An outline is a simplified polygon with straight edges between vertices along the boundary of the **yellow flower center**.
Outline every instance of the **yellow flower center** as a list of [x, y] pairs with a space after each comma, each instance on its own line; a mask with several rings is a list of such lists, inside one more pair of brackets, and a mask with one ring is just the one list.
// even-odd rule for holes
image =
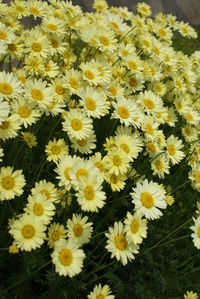
[[155, 165], [158, 171], [161, 171], [163, 167], [161, 160], [157, 160], [155, 163]]
[[92, 186], [86, 186], [84, 190], [84, 194], [86, 199], [89, 200], [93, 200], [94, 198], [94, 190]]
[[184, 34], [188, 34], [188, 29], [186, 27], [182, 27], [181, 30]]
[[60, 235], [59, 231], [55, 231], [52, 233], [52, 237], [53, 241], [58, 241], [60, 239]]
[[15, 44], [12, 43], [8, 45], [8, 49], [13, 52], [16, 51], [17, 48]]
[[71, 125], [73, 129], [73, 130], [77, 131], [81, 130], [83, 125], [82, 124], [81, 120], [79, 119], [75, 119], [77, 118], [73, 119], [71, 122]]
[[63, 95], [65, 91], [63, 87], [58, 85], [59, 86], [56, 86], [55, 90], [57, 94], [62, 95]]
[[176, 152], [175, 147], [173, 144], [170, 144], [168, 147], [168, 151], [171, 156], [173, 156], [175, 153]]
[[160, 50], [156, 47], [155, 48], [154, 46], [153, 51], [158, 57], [160, 54]]
[[124, 57], [128, 55], [128, 51], [125, 49], [123, 50], [122, 51], [122, 56]]
[[150, 48], [150, 44], [149, 41], [145, 40], [144, 39], [143, 43], [146, 48]]
[[2, 181], [2, 185], [4, 189], [10, 190], [14, 188], [15, 184], [15, 180], [10, 176], [7, 176], [3, 178]]
[[149, 192], [143, 192], [141, 195], [141, 199], [140, 197], [143, 206], [149, 209], [150, 207], [151, 209], [154, 203], [154, 200], [152, 196]]
[[89, 80], [93, 80], [95, 77], [92, 71], [88, 70], [85, 71], [85, 75]]
[[87, 144], [87, 140], [85, 139], [79, 139], [78, 141], [77, 139], [77, 144], [80, 146], [85, 146]]
[[22, 229], [22, 234], [25, 239], [31, 239], [35, 234], [35, 228], [31, 225], [25, 225]]
[[123, 143], [123, 144], [120, 145], [120, 146], [124, 152], [129, 153], [130, 151], [128, 145]]
[[87, 109], [92, 111], [96, 110], [96, 101], [93, 99], [88, 97], [88, 98], [85, 99], [85, 101], [86, 107], [89, 108]]
[[64, 173], [67, 180], [70, 180], [69, 171], [69, 170], [73, 168], [71, 167], [66, 167]]
[[96, 162], [95, 165], [99, 170], [101, 173], [103, 170], [103, 166], [101, 162]]
[[40, 11], [35, 7], [30, 7], [30, 12], [34, 15], [39, 15]]
[[118, 177], [114, 174], [112, 174], [110, 178], [110, 180], [112, 184], [116, 184], [118, 181]]
[[186, 115], [188, 120], [191, 121], [193, 121], [193, 117], [191, 113], [187, 113], [187, 115]]
[[139, 222], [139, 221], [135, 219], [134, 219], [131, 224], [131, 229], [132, 233], [137, 233], [139, 229], [139, 225], [140, 227]]
[[26, 77], [24, 76], [19, 76], [18, 78], [24, 85], [26, 82]]
[[144, 101], [144, 105], [149, 109], [154, 109], [155, 108], [155, 104], [154, 103], [151, 99], [147, 98], [145, 98]]
[[117, 95], [117, 91], [116, 87], [112, 86], [110, 87], [109, 88], [109, 92], [113, 95], [111, 96], [116, 96]]
[[97, 295], [96, 299], [105, 299], [105, 296], [101, 294]]
[[52, 150], [53, 155], [57, 155], [60, 154], [61, 150], [60, 146], [54, 146], [53, 145]]
[[31, 94], [33, 99], [35, 99], [37, 101], [42, 101], [44, 97], [42, 92], [38, 89], [32, 89]]
[[13, 89], [11, 85], [7, 83], [0, 83], [0, 93], [2, 93], [6, 95], [10, 95], [13, 91]]
[[129, 81], [130, 86], [136, 88], [138, 85], [138, 80], [136, 78], [132, 77], [131, 77]]
[[3, 32], [5, 31], [0, 30], [0, 40], [5, 40], [7, 37], [7, 33]]
[[57, 25], [51, 23], [50, 22], [47, 26], [49, 30], [54, 32], [58, 30], [58, 29]]
[[9, 127], [9, 122], [8, 121], [4, 121], [4, 123], [3, 121], [0, 127], [3, 129], [8, 129]]
[[113, 163], [116, 167], [117, 166], [121, 165], [121, 161], [122, 162], [120, 157], [118, 155], [114, 155], [116, 156], [113, 156]]
[[77, 171], [76, 176], [77, 180], [79, 180], [81, 176], [83, 176], [87, 177], [88, 175], [88, 171], [85, 169], [81, 168]]
[[159, 32], [160, 36], [165, 37], [166, 35], [166, 31], [162, 28], [158, 30], [160, 31]]
[[146, 124], [146, 127], [145, 128], [147, 133], [151, 135], [153, 135], [154, 130], [153, 129], [151, 124]]
[[109, 39], [105, 36], [102, 35], [102, 37], [101, 35], [99, 39], [101, 43], [102, 44], [105, 46], [109, 46]]
[[80, 237], [83, 233], [83, 226], [80, 224], [78, 223], [74, 225], [73, 230], [74, 233], [76, 237]]
[[73, 87], [71, 88], [78, 89], [79, 85], [78, 81], [76, 81], [78, 80], [74, 78], [70, 78], [69, 83], [69, 84]]
[[123, 119], [127, 119], [130, 115], [129, 111], [126, 107], [122, 106], [120, 107], [119, 107], [117, 111], [118, 111], [119, 116]]
[[19, 106], [18, 113], [22, 118], [28, 118], [30, 115], [30, 110], [25, 106], [21, 106], [20, 108]]
[[17, 11], [22, 12], [25, 10], [24, 7], [20, 6], [21, 5], [17, 5], [15, 6]]
[[51, 46], [54, 48], [58, 48], [59, 45], [57, 41], [58, 40], [52, 39], [49, 41], [51, 42]]
[[112, 27], [116, 30], [120, 29], [119, 28], [118, 24], [117, 23], [113, 21], [114, 22], [111, 22]]
[[197, 232], [199, 239], [200, 237], [200, 226], [198, 229], [198, 234]]
[[62, 249], [59, 253], [59, 259], [60, 263], [64, 266], [69, 266], [72, 262], [73, 258], [72, 253], [70, 250], [66, 249]]
[[117, 235], [119, 236], [116, 236], [114, 240], [115, 244], [115, 245], [117, 248], [118, 249], [122, 251], [124, 251], [127, 247], [127, 242], [126, 238], [122, 235]]
[[35, 203], [37, 204], [34, 204], [33, 208], [33, 212], [38, 216], [40, 216], [44, 213], [44, 209], [42, 205], [39, 203]]
[[45, 71], [49, 72], [51, 70], [51, 66], [49, 64], [45, 64], [44, 67]]
[[147, 146], [148, 150], [152, 152], [153, 153], [155, 153], [156, 149], [154, 144], [151, 142], [147, 144]]
[[135, 71], [137, 70], [137, 64], [133, 61], [129, 61], [128, 64], [131, 69]]
[[40, 191], [41, 193], [45, 195], [47, 200], [51, 198], [50, 192], [48, 190], [44, 189]]
[[42, 48], [42, 47], [40, 43], [34, 42], [32, 45], [32, 50], [35, 52], [40, 52]]
[[195, 174], [197, 184], [198, 183], [200, 183], [200, 171], [197, 170]]

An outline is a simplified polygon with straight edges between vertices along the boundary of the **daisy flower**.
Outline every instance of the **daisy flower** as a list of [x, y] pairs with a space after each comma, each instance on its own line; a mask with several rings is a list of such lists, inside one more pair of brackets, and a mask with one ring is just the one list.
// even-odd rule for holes
[[51, 59], [49, 60], [44, 63], [44, 67], [42, 71], [42, 72], [45, 77], [54, 78], [57, 76], [58, 76], [59, 72], [59, 68], [57, 64], [58, 63], [56, 63], [52, 60]]
[[6, 99], [13, 99], [17, 98], [21, 95], [22, 95], [23, 90], [21, 86], [21, 84], [13, 74], [14, 73], [7, 73], [4, 71], [2, 72], [0, 72], [0, 95], [1, 95]]
[[[44, 36], [41, 31], [36, 29], [35, 30], [29, 31], [28, 34], [25, 35], [24, 44], [25, 42], [25, 47], [24, 52], [32, 55], [33, 56], [38, 57], [47, 58], [49, 54], [50, 44], [45, 34]], [[34, 2], [36, 2], [35, 0]]]
[[124, 60], [125, 65], [129, 68], [129, 70], [133, 72], [135, 74], [140, 74], [143, 70], [143, 63], [140, 59], [136, 54], [132, 53], [132, 54], [126, 56]]
[[40, 18], [44, 17], [47, 13], [48, 11], [48, 7], [47, 3], [46, 3], [42, 1], [29, 0], [31, 1], [27, 2], [27, 14], [29, 14], [33, 16], [35, 20], [38, 16]]
[[25, 126], [24, 127], [26, 128], [36, 122], [41, 115], [40, 111], [34, 107], [37, 106], [35, 105], [37, 104], [28, 102], [26, 99], [21, 97], [21, 98], [14, 100], [13, 101], [11, 105], [12, 112], [17, 114], [19, 116], [20, 124]]
[[14, 138], [16, 137], [20, 128], [19, 117], [15, 114], [13, 114], [7, 118], [1, 123], [0, 128], [0, 139], [4, 140]]
[[107, 244], [105, 248], [111, 253], [111, 258], [115, 258], [114, 257], [124, 265], [125, 265], [130, 261], [134, 259], [134, 254], [138, 253], [138, 251], [139, 247], [133, 243], [129, 243], [124, 230], [124, 226], [123, 226], [122, 222], [115, 222], [113, 227], [109, 227], [109, 232], [105, 234], [107, 238]]
[[0, 197], [2, 201], [5, 200], [10, 200], [14, 198], [16, 197], [14, 196], [19, 196], [23, 194], [23, 187], [24, 187], [26, 183], [24, 175], [22, 174], [22, 170], [15, 170], [14, 172], [12, 167], [1, 167], [0, 172]]
[[129, 211], [124, 221], [124, 226], [125, 224], [124, 230], [126, 234], [127, 238], [129, 242], [133, 242], [135, 244], [141, 244], [143, 240], [143, 238], [146, 238], [147, 236], [147, 219], [141, 217], [143, 216], [137, 211], [132, 215]]
[[87, 86], [86, 89], [82, 89], [79, 93], [80, 98], [81, 96], [80, 104], [84, 109], [86, 113], [89, 117], [100, 118], [100, 117], [105, 115], [108, 111], [107, 107], [106, 98], [105, 94], [100, 90], [100, 91], [91, 87]]
[[53, 217], [55, 213], [55, 206], [51, 201], [47, 200], [46, 199], [45, 195], [37, 194], [38, 195], [30, 196], [28, 198], [28, 203], [27, 203], [25, 208], [24, 209], [25, 213], [32, 215], [34, 215], [37, 220], [40, 221], [46, 225], [49, 224]]
[[112, 292], [111, 290], [109, 286], [110, 285], [106, 285], [102, 286], [101, 284], [97, 285], [96, 285], [93, 290], [87, 297], [89, 299], [113, 299], [116, 297], [110, 293]]
[[136, 159], [141, 151], [143, 150], [143, 140], [137, 132], [136, 131], [130, 135], [122, 135], [118, 134], [115, 138], [116, 147], [119, 148], [121, 148], [126, 155], [127, 153], [127, 157], [131, 160]]
[[70, 278], [78, 274], [82, 271], [83, 265], [83, 261], [85, 257], [85, 253], [82, 249], [78, 249], [78, 245], [75, 242], [63, 240], [59, 240], [55, 245], [54, 251], [51, 255], [53, 264], [55, 265], [55, 269], [58, 274], [62, 276], [69, 276]]
[[116, 175], [123, 174], [124, 174], [127, 172], [129, 165], [130, 160], [131, 160], [123, 150], [119, 148], [115, 148], [112, 150], [110, 150], [105, 158], [106, 168], [110, 174], [111, 173], [112, 173]]
[[41, 195], [43, 196], [44, 194], [46, 201], [48, 201], [54, 203], [59, 201], [58, 196], [58, 191], [54, 184], [49, 181], [43, 180], [38, 181], [40, 182], [36, 182], [34, 188], [31, 189], [31, 192], [32, 196]]
[[52, 87], [48, 87], [47, 84], [47, 82], [42, 80], [42, 79], [37, 80], [37, 79], [27, 81], [25, 88], [25, 94], [28, 100], [34, 102], [32, 103], [37, 103], [38, 107], [42, 110], [46, 109], [47, 106], [51, 104], [51, 102], [53, 99], [53, 92]]
[[80, 65], [80, 70], [81, 68], [82, 72], [83, 79], [89, 83], [89, 85], [95, 85], [101, 84], [101, 79], [102, 81], [100, 74], [100, 70], [98, 68], [98, 64], [93, 60], [90, 61], [85, 63], [83, 61]]
[[143, 2], [141, 2], [137, 4], [137, 12], [141, 14], [142, 16], [146, 17], [150, 16], [152, 12], [151, 11], [151, 7], [147, 4]]
[[4, 96], [0, 95], [0, 126], [4, 120], [5, 121], [8, 116], [10, 111], [10, 107], [7, 101], [3, 101], [3, 97]]
[[71, 140], [72, 144], [71, 145], [75, 152], [77, 152], [77, 151], [83, 154], [91, 154], [92, 152], [96, 147], [96, 136], [93, 130], [92, 132], [87, 138], [79, 139], [72, 138]]
[[100, 209], [105, 205], [106, 195], [104, 191], [102, 191], [102, 184], [101, 180], [97, 177], [91, 177], [87, 178], [82, 178], [80, 179], [78, 192], [76, 194], [77, 200], [83, 211], [92, 212], [98, 212], [98, 209]]
[[3, 150], [4, 149], [0, 148], [0, 162], [2, 162], [2, 158], [4, 155]]
[[118, 98], [117, 101], [112, 103], [114, 108], [114, 112], [112, 114], [111, 118], [115, 118], [120, 120], [120, 123], [124, 124], [127, 126], [131, 125], [133, 122], [134, 117], [137, 115], [137, 111], [138, 109], [134, 102], [132, 100], [123, 98]]
[[9, 233], [13, 236], [15, 244], [16, 244], [18, 248], [24, 251], [30, 251], [33, 249], [39, 248], [44, 242], [45, 238], [45, 234], [44, 232], [46, 228], [43, 223], [37, 220], [33, 215], [23, 214], [22, 216], [13, 222], [10, 226]]
[[197, 293], [192, 291], [187, 291], [185, 295], [184, 293], [184, 299], [198, 299], [199, 298]]
[[89, 222], [87, 222], [89, 217], [85, 216], [83, 218], [81, 214], [73, 214], [72, 217], [72, 219], [68, 219], [67, 224], [67, 235], [69, 239], [70, 240], [77, 242], [77, 243], [79, 247], [89, 242], [93, 231], [93, 223]]
[[66, 72], [64, 79], [64, 87], [69, 89], [70, 94], [78, 94], [82, 85], [82, 81], [81, 72], [77, 71], [79, 70], [75, 70], [72, 68]]
[[190, 171], [188, 176], [192, 183], [192, 187], [198, 191], [200, 192], [200, 166], [196, 163], [194, 163], [194, 165], [192, 167], [191, 171]]
[[181, 149], [184, 147], [182, 143], [182, 140], [178, 139], [178, 137], [174, 137], [174, 135], [171, 135], [167, 140], [167, 155], [170, 160], [172, 164], [173, 165], [178, 164], [185, 156], [184, 152]]
[[193, 217], [194, 224], [189, 228], [193, 231], [191, 235], [191, 236], [193, 240], [194, 246], [198, 249], [200, 249], [200, 215], [199, 217], [195, 219]]
[[49, 226], [47, 236], [48, 244], [50, 248], [54, 248], [56, 244], [59, 240], [65, 240], [67, 237], [67, 231], [63, 225], [54, 222]]
[[58, 102], [63, 102], [67, 94], [66, 88], [64, 87], [65, 79], [63, 78], [56, 78], [52, 80], [51, 83], [52, 89], [53, 87], [54, 94], [53, 98]]
[[58, 20], [60, 19], [53, 17], [55, 16], [52, 16], [44, 18], [42, 22], [41, 27], [45, 32], [58, 35], [60, 36], [65, 34], [65, 29], [63, 20]]
[[104, 52], [104, 51], [113, 52], [117, 49], [117, 39], [115, 39], [115, 34], [107, 28], [106, 32], [104, 28], [99, 28], [97, 36], [97, 45], [99, 46], [100, 50]]
[[22, 138], [28, 147], [31, 148], [37, 146], [37, 141], [36, 137], [33, 133], [29, 132], [22, 132]]
[[80, 109], [70, 109], [70, 110], [65, 118], [64, 122], [62, 123], [63, 125], [63, 130], [67, 132], [70, 138], [83, 139], [88, 137], [92, 132], [93, 127], [92, 120], [85, 115]]
[[163, 107], [163, 103], [160, 97], [156, 96], [155, 94], [150, 91], [145, 91], [144, 93], [140, 93], [138, 99], [138, 101], [141, 106], [147, 113], [147, 114], [151, 114], [153, 113], [162, 111]]
[[153, 175], [159, 175], [157, 176], [161, 179], [164, 179], [165, 175], [165, 174], [169, 174], [169, 162], [165, 154], [160, 154], [162, 155], [158, 155], [158, 157], [154, 158], [151, 163], [151, 168], [153, 171]]
[[13, 31], [10, 27], [6, 27], [4, 23], [0, 22], [0, 42], [2, 41], [6, 43], [6, 44], [10, 44], [15, 38], [14, 32]]
[[47, 160], [50, 161], [57, 162], [64, 156], [68, 154], [68, 147], [64, 140], [65, 139], [60, 139], [56, 140], [55, 137], [52, 141], [50, 140], [46, 146], [45, 148], [45, 152], [47, 156]]
[[[110, 186], [112, 191], [115, 192], [115, 191], [120, 192], [118, 191], [123, 190], [126, 184], [125, 181], [127, 178], [127, 176], [123, 174], [119, 173], [118, 175], [114, 174], [115, 173], [104, 172], [103, 177], [104, 178], [106, 182], [108, 182]], [[106, 169], [106, 166], [105, 167]]]
[[142, 184], [138, 182], [135, 189], [134, 187], [132, 192], [131, 195], [133, 199], [132, 202], [135, 206], [135, 209], [143, 215], [148, 219], [152, 219], [153, 220], [161, 217], [163, 213], [159, 210], [162, 209], [166, 209], [167, 205], [165, 201], [165, 190], [157, 183], [152, 181], [148, 182], [146, 178]]

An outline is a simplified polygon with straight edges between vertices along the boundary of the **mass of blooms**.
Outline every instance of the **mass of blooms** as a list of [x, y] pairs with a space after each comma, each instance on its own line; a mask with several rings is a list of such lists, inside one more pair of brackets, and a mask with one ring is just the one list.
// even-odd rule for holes
[[[177, 165], [186, 161], [190, 167], [188, 178], [193, 188], [200, 192], [200, 143], [199, 139], [200, 109], [200, 51], [196, 51], [190, 57], [172, 48], [173, 35], [177, 30], [184, 38], [196, 38], [197, 34], [193, 28], [186, 23], [177, 21], [175, 16], [161, 13], [152, 18], [150, 6], [142, 2], [137, 5], [137, 13], [130, 12], [126, 7], [109, 7], [105, 0], [95, 0], [93, 4], [93, 12], [83, 12], [81, 8], [67, 1], [13, 0], [9, 6], [0, 2], [0, 174], [0, 199], [2, 207], [7, 201], [17, 201], [21, 198], [21, 209], [8, 220], [8, 231], [12, 239], [8, 252], [33, 251], [42, 246], [49, 249], [49, 257], [59, 275], [71, 278], [82, 271], [87, 253], [87, 247], [94, 235], [98, 224], [95, 220], [95, 215], [103, 212], [108, 204], [111, 208], [114, 203], [116, 194], [130, 198], [130, 205], [120, 219], [116, 213], [115, 219], [103, 234], [105, 238], [105, 251], [109, 257], [125, 265], [135, 259], [140, 250], [140, 246], [148, 234], [148, 223], [160, 218], [176, 199], [165, 186], [165, 179]], [[20, 169], [6, 159], [6, 149], [17, 144], [14, 160], [18, 159], [19, 152], [26, 149], [39, 158], [38, 171], [33, 178], [27, 177], [22, 165]], [[110, 299], [115, 298], [109, 286], [98, 284], [88, 295], [89, 299], [101, 298]], [[200, 213], [198, 212], [191, 227], [194, 246], [200, 249]], [[48, 165], [52, 172], [52, 181], [47, 180], [42, 173], [44, 165]], [[70, 206], [74, 207], [69, 218], [63, 220], [61, 211]], [[31, 17], [35, 24], [28, 28], [23, 21], [25, 17]], [[38, 135], [41, 131], [50, 136], [47, 143]], [[150, 172], [146, 173], [144, 166], [148, 164]]]

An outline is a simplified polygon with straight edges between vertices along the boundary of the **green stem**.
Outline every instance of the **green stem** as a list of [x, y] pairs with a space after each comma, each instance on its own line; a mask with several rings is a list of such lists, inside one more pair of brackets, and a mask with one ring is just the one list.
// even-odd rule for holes
[[128, 34], [136, 28], [136, 26], [132, 27], [121, 39], [120, 42], [121, 42], [126, 38]]

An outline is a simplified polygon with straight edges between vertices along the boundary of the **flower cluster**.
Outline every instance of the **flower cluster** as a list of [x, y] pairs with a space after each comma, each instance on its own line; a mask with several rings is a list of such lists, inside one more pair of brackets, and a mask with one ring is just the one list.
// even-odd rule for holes
[[[51, 0], [47, 2], [38, 0], [25, 1], [21, 0], [13, 0], [9, 6], [0, 2], [0, 138], [1, 142], [0, 157], [2, 166], [0, 172], [0, 201], [17, 201], [16, 197], [23, 197], [23, 205], [9, 221], [8, 230], [13, 239], [13, 246], [22, 251], [31, 251], [42, 246], [47, 246], [51, 251], [50, 255], [56, 271], [60, 275], [73, 277], [82, 271], [87, 253], [85, 245], [90, 242], [98, 224], [95, 217], [115, 201], [115, 194], [130, 199], [130, 209], [124, 211], [122, 217], [115, 214], [115, 219], [106, 230], [105, 252], [124, 265], [135, 258], [143, 241], [147, 236], [148, 222], [162, 217], [165, 209], [174, 202], [174, 198], [165, 185], [165, 178], [180, 164], [184, 161], [190, 166], [188, 176], [193, 188], [200, 192], [200, 144], [199, 140], [200, 108], [199, 82], [200, 78], [200, 51], [194, 52], [190, 57], [174, 50], [172, 45], [174, 32], [178, 31], [184, 37], [197, 38], [195, 30], [186, 23], [177, 21], [175, 16], [159, 14], [152, 18], [149, 5], [139, 2], [136, 15], [123, 7], [108, 7], [106, 0], [94, 0], [93, 7], [95, 12], [85, 13], [77, 6], [67, 1]], [[29, 150], [34, 157], [38, 155], [37, 147], [41, 157], [36, 173], [30, 178], [31, 164], [15, 170], [15, 163], [24, 149]], [[97, 285], [87, 298], [114, 298], [108, 285]], [[6, 167], [6, 147], [15, 142], [21, 147], [16, 149], [14, 162]], [[195, 246], [200, 250], [200, 216], [191, 228]], [[27, 29], [23, 24], [24, 17], [31, 17], [37, 21], [35, 26]], [[43, 170], [45, 164], [48, 168], [46, 172], [51, 171], [51, 180], [45, 178]], [[66, 219], [61, 216], [68, 206], [72, 207]], [[44, 137], [49, 134], [48, 141]]]

